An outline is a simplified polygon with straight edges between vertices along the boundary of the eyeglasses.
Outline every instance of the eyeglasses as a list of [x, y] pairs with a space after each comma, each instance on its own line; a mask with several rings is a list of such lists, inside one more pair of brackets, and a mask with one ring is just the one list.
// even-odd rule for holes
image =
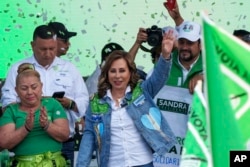
[[66, 44], [67, 43], [69, 42], [69, 39], [65, 39], [57, 38], [57, 40], [61, 41]]

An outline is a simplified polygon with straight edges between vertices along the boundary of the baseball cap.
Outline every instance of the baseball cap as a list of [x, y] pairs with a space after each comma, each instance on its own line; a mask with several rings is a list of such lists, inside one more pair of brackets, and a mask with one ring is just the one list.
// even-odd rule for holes
[[76, 32], [72, 32], [68, 31], [64, 24], [63, 24], [59, 22], [51, 22], [47, 25], [49, 26], [54, 30], [58, 38], [64, 39], [68, 39], [72, 37], [77, 35], [77, 33]]
[[178, 39], [183, 38], [184, 38], [190, 41], [194, 42], [201, 38], [201, 26], [198, 24], [194, 22], [189, 21], [185, 21], [180, 27], [178, 34]]
[[109, 57], [109, 54], [115, 50], [124, 50], [119, 44], [112, 42], [107, 44], [103, 47], [103, 48], [101, 52], [102, 60], [101, 59], [102, 63], [106, 58], [108, 55]]
[[36, 27], [33, 33], [33, 40], [35, 40], [35, 38], [40, 37], [38, 38], [46, 39], [55, 38], [55, 33], [53, 29], [47, 25], [40, 25]]

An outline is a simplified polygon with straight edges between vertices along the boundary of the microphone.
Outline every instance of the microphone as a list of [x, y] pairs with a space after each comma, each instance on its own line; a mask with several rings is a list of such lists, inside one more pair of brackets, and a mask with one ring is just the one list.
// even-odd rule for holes
[[123, 100], [120, 106], [123, 108], [124, 107], [128, 105], [127, 101], [125, 100]]

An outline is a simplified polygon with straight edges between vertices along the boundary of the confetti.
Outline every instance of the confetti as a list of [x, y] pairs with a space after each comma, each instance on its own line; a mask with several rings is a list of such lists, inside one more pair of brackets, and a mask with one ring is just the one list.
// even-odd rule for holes
[[[1, 44], [0, 49], [3, 54], [1, 57], [6, 65], [9, 66], [20, 59], [28, 57], [33, 54], [29, 43], [32, 39], [32, 33], [35, 27], [41, 24], [46, 24], [50, 21], [57, 21], [65, 23], [68, 28], [77, 32], [77, 36], [70, 40], [71, 46], [65, 59], [72, 61], [79, 69], [84, 77], [88, 75], [94, 70], [95, 65], [89, 63], [95, 60], [100, 60], [100, 52], [105, 43], [116, 41], [128, 50], [132, 46], [135, 41], [139, 27], [146, 28], [154, 24], [156, 24], [162, 27], [175, 24], [162, 4], [163, 1], [143, 0], [111, 0], [103, 2], [102, 0], [94, 1], [86, 0], [88, 1], [62, 0], [45, 1], [39, 0], [27, 0], [22, 3], [14, 0], [6, 1], [0, 1], [1, 33]], [[179, 0], [178, 3], [181, 13], [185, 20], [192, 20], [197, 22], [201, 22], [200, 13], [205, 8], [210, 18], [232, 33], [234, 28], [250, 30], [249, 19], [250, 13], [249, 9], [250, 1], [243, 0], [237, 1], [233, 0], [221, 1], [195, 0]], [[145, 71], [151, 69], [152, 63], [149, 54], [139, 50], [136, 63], [144, 67]], [[1, 68], [0, 78], [6, 77], [8, 68]], [[11, 55], [12, 60], [8, 59]]]

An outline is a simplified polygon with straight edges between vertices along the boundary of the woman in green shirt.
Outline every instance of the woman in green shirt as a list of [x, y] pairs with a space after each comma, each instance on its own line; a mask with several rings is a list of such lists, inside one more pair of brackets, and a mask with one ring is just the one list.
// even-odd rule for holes
[[66, 166], [66, 162], [64, 158], [61, 154], [62, 142], [68, 139], [69, 133], [69, 127], [65, 111], [59, 102], [52, 98], [42, 98], [42, 84], [39, 73], [35, 71], [32, 64], [24, 63], [19, 66], [16, 81], [16, 87], [15, 89], [20, 99], [20, 102], [14, 103], [6, 107], [2, 116], [0, 119], [0, 147], [7, 149], [15, 154], [11, 162], [10, 166], [25, 167], [27, 166], [32, 167], [38, 167], [42, 166], [51, 167], [62, 167]]

